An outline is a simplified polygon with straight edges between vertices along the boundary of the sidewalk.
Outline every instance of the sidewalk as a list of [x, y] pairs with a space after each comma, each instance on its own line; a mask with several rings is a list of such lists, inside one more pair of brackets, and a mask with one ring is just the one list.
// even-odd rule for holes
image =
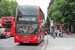
[[48, 35], [48, 43], [46, 49], [47, 50], [75, 50], [75, 34], [67, 35], [68, 34], [63, 34], [63, 37], [55, 37], [55, 39], [52, 39], [54, 38], [50, 35]]

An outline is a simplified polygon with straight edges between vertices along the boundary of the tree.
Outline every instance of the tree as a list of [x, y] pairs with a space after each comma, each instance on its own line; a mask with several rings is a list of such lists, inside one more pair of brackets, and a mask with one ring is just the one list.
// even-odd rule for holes
[[47, 16], [46, 22], [47, 20], [47, 26], [49, 29], [50, 24], [50, 20]]
[[55, 2], [53, 6], [51, 6], [51, 10], [52, 9], [51, 11], [50, 9], [48, 14], [52, 20], [53, 19], [56, 23], [60, 23], [69, 24], [67, 25], [71, 24], [75, 24], [75, 16], [74, 18], [75, 14], [75, 9], [74, 11], [75, 7], [75, 0], [70, 1], [68, 0], [57, 0], [59, 1], [55, 0]]
[[49, 10], [48, 16], [49, 15], [52, 20], [53, 18], [53, 21], [57, 23], [61, 23], [65, 24], [70, 25], [70, 27], [71, 29], [71, 25], [74, 24], [75, 24], [75, 16], [74, 18], [75, 14], [75, 0], [57, 0], [59, 1], [55, 0], [55, 2], [53, 6], [51, 6], [51, 9], [53, 10]]
[[10, 5], [13, 12], [13, 16], [15, 16], [17, 5], [18, 7], [18, 3], [12, 0], [11, 2], [10, 0]]
[[1, 17], [0, 18], [4, 16], [13, 16], [11, 17], [15, 16], [16, 8], [18, 4], [18, 3], [14, 1], [4, 0], [0, 0], [0, 5], [2, 5], [1, 10]]
[[10, 1], [6, 0], [5, 1], [1, 0], [0, 5], [2, 5], [1, 10], [1, 14], [2, 12], [1, 16], [13, 16], [12, 11], [10, 5]]

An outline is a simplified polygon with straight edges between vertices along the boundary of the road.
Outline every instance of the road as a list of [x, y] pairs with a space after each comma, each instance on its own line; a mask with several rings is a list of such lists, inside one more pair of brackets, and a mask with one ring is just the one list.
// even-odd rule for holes
[[[45, 43], [45, 42], [47, 39], [46, 40], [47, 35], [45, 35], [45, 37], [43, 41], [39, 44], [24, 44], [14, 43], [14, 37], [11, 37], [7, 39], [0, 39], [0, 50], [45, 50], [41, 48], [43, 48], [43, 46], [46, 46]], [[44, 48], [45, 48], [46, 47], [44, 47]]]

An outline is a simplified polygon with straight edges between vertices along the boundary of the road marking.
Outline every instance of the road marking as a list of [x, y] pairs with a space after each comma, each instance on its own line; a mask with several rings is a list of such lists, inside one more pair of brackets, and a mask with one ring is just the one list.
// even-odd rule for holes
[[2, 39], [0, 42], [1, 43], [5, 42], [6, 41], [11, 40], [9, 39]]
[[43, 46], [41, 50], [45, 50], [46, 44], [47, 44], [47, 40], [48, 36], [46, 36], [45, 40], [46, 38], [45, 43]]

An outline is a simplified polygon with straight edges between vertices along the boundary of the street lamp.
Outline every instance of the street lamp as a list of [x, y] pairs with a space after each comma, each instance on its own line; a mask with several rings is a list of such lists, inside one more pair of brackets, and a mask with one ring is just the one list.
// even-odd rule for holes
[[1, 6], [3, 5], [0, 5], [0, 18], [1, 16]]

